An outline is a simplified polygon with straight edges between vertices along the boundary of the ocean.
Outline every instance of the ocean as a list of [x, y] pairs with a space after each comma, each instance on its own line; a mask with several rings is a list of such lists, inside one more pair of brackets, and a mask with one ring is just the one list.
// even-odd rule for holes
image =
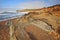
[[15, 13], [11, 12], [2, 12], [4, 13], [0, 13], [0, 21], [8, 20], [20, 17], [25, 14], [27, 13], [21, 12], [18, 13], [14, 12]]

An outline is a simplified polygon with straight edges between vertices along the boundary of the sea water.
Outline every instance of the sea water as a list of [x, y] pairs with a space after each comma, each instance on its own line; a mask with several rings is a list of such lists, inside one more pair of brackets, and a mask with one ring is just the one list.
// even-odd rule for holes
[[25, 14], [27, 13], [24, 12], [18, 12], [20, 13], [14, 12], [15, 13], [9, 12], [3, 12], [5, 13], [0, 13], [0, 21], [8, 20], [20, 17]]

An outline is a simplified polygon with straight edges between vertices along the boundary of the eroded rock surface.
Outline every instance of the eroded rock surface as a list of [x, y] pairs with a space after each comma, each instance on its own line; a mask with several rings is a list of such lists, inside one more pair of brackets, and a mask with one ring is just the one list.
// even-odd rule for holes
[[60, 5], [56, 5], [51, 7], [45, 8], [43, 8], [38, 11], [39, 12], [35, 11], [29, 12], [30, 13], [26, 14], [20, 18], [18, 18], [14, 19], [1, 22], [0, 23], [0, 40], [60, 40]]

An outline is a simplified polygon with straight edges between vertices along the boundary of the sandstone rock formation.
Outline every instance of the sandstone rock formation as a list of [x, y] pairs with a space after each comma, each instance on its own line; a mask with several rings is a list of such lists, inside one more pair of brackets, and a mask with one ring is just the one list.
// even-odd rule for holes
[[60, 40], [60, 5], [54, 5], [56, 6], [52, 6], [47, 8], [43, 8], [37, 11], [35, 10], [34, 9], [31, 13], [31, 11], [27, 14], [24, 15], [20, 18], [18, 18], [14, 19], [1, 22], [0, 23], [0, 40]]

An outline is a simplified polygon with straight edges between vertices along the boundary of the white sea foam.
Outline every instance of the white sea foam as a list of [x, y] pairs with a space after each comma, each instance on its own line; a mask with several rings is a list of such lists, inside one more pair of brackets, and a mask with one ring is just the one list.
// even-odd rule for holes
[[13, 12], [9, 13], [11, 12], [4, 12], [6, 13], [1, 13], [0, 16], [0, 21], [3, 21], [12, 19], [20, 17], [23, 15], [29, 13], [27, 12], [23, 12], [15, 13], [17, 12], [11, 13]]

